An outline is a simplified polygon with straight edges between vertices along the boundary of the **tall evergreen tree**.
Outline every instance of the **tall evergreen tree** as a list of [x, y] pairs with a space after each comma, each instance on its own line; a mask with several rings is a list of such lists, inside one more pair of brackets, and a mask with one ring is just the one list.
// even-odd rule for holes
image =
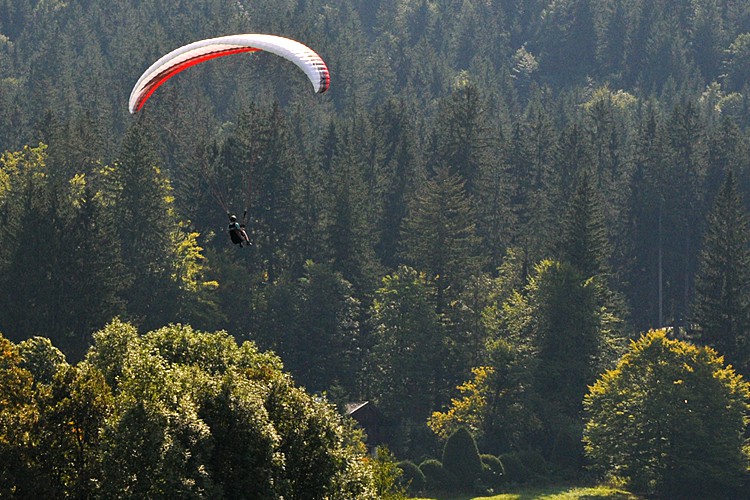
[[482, 180], [482, 174], [492, 160], [499, 142], [499, 136], [493, 128], [488, 115], [487, 105], [477, 86], [470, 82], [459, 82], [459, 87], [443, 102], [438, 115], [432, 139], [432, 153], [431, 164], [434, 169], [448, 168], [452, 174], [460, 175], [466, 184], [466, 192], [473, 197], [478, 197]]
[[375, 258], [374, 245], [376, 237], [367, 215], [367, 196], [363, 172], [365, 168], [361, 152], [354, 147], [351, 130], [347, 130], [341, 137], [330, 170], [329, 184], [332, 198], [331, 221], [329, 237], [334, 269], [342, 273], [343, 277], [354, 285], [357, 297], [371, 292], [375, 286], [378, 264]]
[[600, 312], [600, 333], [607, 338], [608, 349], [602, 349], [600, 354], [611, 359], [620, 356], [619, 348], [624, 348], [625, 326], [623, 322], [628, 316], [625, 300], [617, 286], [616, 275], [611, 266], [612, 249], [603, 212], [603, 203], [587, 172], [583, 172], [568, 207], [561, 230], [561, 234], [557, 257], [561, 261], [571, 265], [584, 279], [589, 281], [594, 291]]
[[129, 129], [124, 139], [120, 156], [113, 173], [117, 179], [114, 196], [116, 207], [116, 226], [111, 234], [116, 234], [122, 249], [123, 261], [132, 278], [131, 285], [125, 293], [129, 314], [147, 326], [158, 326], [162, 323], [172, 321], [178, 293], [177, 287], [172, 278], [175, 269], [174, 250], [172, 236], [176, 229], [176, 218], [171, 202], [171, 186], [159, 167], [157, 157], [146, 127], [138, 123]]
[[702, 218], [705, 208], [699, 202], [702, 198], [697, 194], [702, 191], [706, 168], [706, 154], [705, 131], [697, 113], [695, 105], [690, 101], [684, 100], [675, 106], [666, 123], [666, 135], [669, 146], [664, 183], [661, 187], [665, 198], [663, 226], [665, 239], [669, 244], [665, 246], [665, 263], [666, 283], [670, 285], [665, 289], [666, 299], [671, 306], [674, 321], [680, 323], [684, 321], [693, 292], [693, 277], [696, 270]]
[[592, 74], [596, 59], [597, 33], [598, 23], [590, 0], [577, 0], [550, 3], [543, 15], [542, 37], [544, 50], [541, 57], [547, 73], [565, 82], [578, 81]]
[[750, 365], [750, 219], [742, 202], [734, 174], [730, 171], [727, 175], [708, 218], [708, 226], [703, 241], [699, 271], [696, 277], [696, 294], [693, 317], [697, 326], [696, 335], [701, 342], [714, 348], [737, 366], [747, 371]]
[[380, 135], [383, 146], [382, 156], [383, 168], [383, 176], [381, 189], [383, 189], [383, 205], [378, 223], [379, 239], [376, 246], [377, 255], [382, 263], [389, 269], [395, 269], [399, 263], [398, 254], [400, 242], [400, 228], [408, 210], [408, 202], [412, 198], [423, 175], [422, 159], [417, 148], [417, 138], [416, 121], [411, 115], [405, 102], [393, 99], [388, 101], [380, 108], [375, 111], [372, 117], [374, 132]]
[[439, 170], [434, 178], [426, 182], [415, 198], [402, 228], [403, 256], [407, 263], [426, 274], [435, 287], [437, 295], [437, 311], [443, 312], [448, 302], [459, 293], [469, 276], [478, 272], [480, 267], [479, 249], [480, 239], [476, 234], [476, 227], [474, 211], [470, 199], [465, 192], [463, 179], [456, 174], [451, 175], [447, 168]]
[[570, 264], [585, 278], [596, 276], [606, 277], [610, 272], [611, 245], [608, 238], [606, 225], [602, 208], [602, 201], [591, 180], [591, 175], [585, 171], [580, 175], [576, 188], [568, 205], [561, 231], [557, 258]]
[[533, 389], [538, 398], [535, 408], [544, 424], [542, 446], [548, 457], [560, 465], [568, 467], [580, 467], [583, 451], [581, 444], [582, 427], [581, 422], [581, 402], [588, 385], [592, 383], [600, 366], [604, 342], [601, 333], [601, 325], [596, 286], [591, 280], [586, 280], [577, 269], [565, 262], [542, 261], [536, 268], [528, 286], [529, 302], [531, 309], [533, 339], [536, 361], [533, 376]]
[[642, 330], [663, 326], [664, 322], [664, 261], [665, 247], [669, 240], [664, 234], [666, 193], [663, 187], [667, 181], [664, 167], [666, 152], [661, 123], [655, 111], [651, 108], [639, 126], [634, 155], [634, 170], [630, 183], [627, 217], [628, 221], [628, 246], [627, 251], [629, 266], [627, 273], [629, 277], [627, 294], [631, 308], [638, 313], [633, 319], [635, 328]]

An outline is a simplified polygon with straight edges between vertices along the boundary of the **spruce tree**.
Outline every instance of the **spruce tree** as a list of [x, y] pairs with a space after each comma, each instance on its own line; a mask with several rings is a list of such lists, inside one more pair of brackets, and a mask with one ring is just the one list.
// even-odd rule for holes
[[595, 287], [591, 281], [586, 280], [576, 268], [566, 262], [542, 261], [537, 267], [528, 287], [529, 301], [532, 309], [534, 344], [539, 362], [535, 377], [535, 389], [546, 401], [547, 407], [554, 408], [570, 416], [576, 416], [580, 410], [580, 403], [588, 384], [593, 381], [602, 345], [600, 334], [600, 319]]
[[705, 208], [699, 195], [703, 187], [702, 182], [706, 169], [706, 154], [705, 133], [696, 108], [692, 102], [684, 100], [675, 106], [667, 121], [666, 133], [668, 150], [664, 183], [661, 187], [665, 196], [663, 224], [665, 247], [665, 284], [671, 284], [665, 290], [666, 300], [673, 304], [674, 322], [679, 325], [685, 320], [694, 284], [693, 280], [697, 267], [698, 250], [700, 243], [701, 224]]
[[603, 202], [588, 173], [584, 172], [581, 176], [564, 218], [559, 246], [558, 259], [573, 266], [584, 280], [589, 280], [594, 288], [598, 306], [602, 314], [601, 319], [602, 334], [609, 337], [606, 345], [612, 348], [605, 354], [612, 359], [617, 358], [624, 347], [624, 339], [626, 335], [626, 326], [623, 322], [628, 316], [627, 306], [624, 298], [617, 286], [616, 274], [611, 267], [612, 247], [608, 235], [607, 227], [603, 212]]
[[345, 279], [354, 285], [356, 295], [361, 297], [374, 289], [379, 266], [375, 258], [374, 245], [376, 236], [367, 214], [368, 208], [367, 204], [368, 198], [363, 172], [365, 168], [365, 162], [360, 153], [354, 146], [351, 129], [347, 129], [341, 136], [331, 166], [329, 185], [332, 198], [331, 219], [328, 239], [331, 247], [333, 268], [341, 273]]
[[377, 226], [379, 237], [375, 248], [380, 261], [389, 269], [395, 269], [399, 262], [398, 255], [401, 224], [407, 213], [409, 199], [413, 196], [423, 172], [422, 158], [417, 148], [417, 135], [416, 124], [407, 104], [401, 100], [392, 99], [376, 110], [371, 118], [374, 133], [379, 135], [382, 146], [383, 175], [380, 181], [382, 191], [382, 208]]
[[426, 182], [415, 198], [402, 228], [403, 256], [407, 263], [426, 273], [437, 292], [437, 311], [442, 313], [448, 302], [458, 294], [468, 278], [479, 271], [481, 262], [478, 251], [481, 240], [476, 233], [475, 213], [470, 199], [465, 192], [463, 179], [456, 174], [452, 175], [444, 168], [439, 170], [434, 178]]
[[692, 316], [697, 326], [696, 334], [699, 340], [715, 349], [738, 366], [746, 369], [750, 367], [750, 343], [748, 337], [750, 326], [750, 220], [742, 202], [734, 174], [730, 170], [716, 199], [714, 207], [708, 217], [708, 225], [703, 241], [699, 269], [696, 279], [696, 297]]
[[498, 134], [494, 131], [488, 115], [487, 105], [477, 86], [470, 82], [460, 82], [460, 87], [448, 98], [441, 105], [432, 139], [433, 146], [431, 163], [435, 169], [448, 167], [451, 173], [460, 175], [466, 184], [466, 192], [472, 196], [478, 195], [482, 181], [482, 174], [495, 155], [498, 142]]
[[665, 218], [667, 190], [663, 187], [667, 184], [666, 163], [667, 151], [661, 119], [653, 108], [649, 108], [643, 121], [638, 127], [638, 136], [635, 143], [634, 170], [630, 181], [627, 214], [627, 235], [628, 246], [625, 250], [629, 261], [627, 287], [627, 296], [633, 311], [639, 311], [633, 318], [634, 327], [640, 330], [663, 326], [668, 308], [664, 296], [664, 263], [666, 250], [669, 240], [665, 234], [666, 216]]
[[157, 157], [147, 128], [141, 124], [134, 124], [127, 132], [123, 142], [120, 158], [113, 172], [116, 179], [114, 198], [116, 209], [115, 225], [110, 234], [116, 235], [122, 250], [123, 261], [133, 280], [125, 293], [129, 315], [148, 326], [154, 326], [173, 320], [178, 292], [176, 284], [172, 279], [175, 267], [172, 234], [177, 230], [175, 214], [171, 202], [171, 186], [159, 167]]
[[564, 217], [558, 249], [558, 258], [572, 265], [586, 278], [596, 276], [607, 277], [610, 271], [609, 261], [611, 254], [611, 247], [608, 237], [602, 207], [603, 203], [592, 183], [590, 173], [584, 172], [580, 177]]

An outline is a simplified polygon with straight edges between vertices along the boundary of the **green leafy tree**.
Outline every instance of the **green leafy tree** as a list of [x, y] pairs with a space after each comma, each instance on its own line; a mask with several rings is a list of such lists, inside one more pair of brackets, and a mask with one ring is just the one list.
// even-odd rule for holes
[[119, 388], [119, 383], [123, 378], [125, 370], [125, 365], [130, 359], [140, 355], [140, 339], [137, 329], [131, 324], [116, 318], [93, 334], [93, 344], [87, 353], [85, 360], [90, 364], [102, 372], [109, 387], [117, 394]]
[[0, 334], [0, 493], [4, 496], [30, 496], [45, 492], [43, 481], [33, 481], [39, 472], [32, 452], [34, 441], [34, 423], [39, 419], [39, 410], [34, 401], [33, 377], [29, 371], [21, 367], [22, 360], [17, 347], [10, 341]]
[[37, 404], [41, 410], [36, 430], [39, 441], [36, 447], [36, 453], [41, 468], [48, 476], [57, 496], [89, 497], [95, 494], [102, 479], [100, 460], [101, 431], [112, 409], [113, 398], [101, 372], [89, 365], [82, 363], [77, 366], [63, 365], [56, 373], [48, 388], [38, 391]]
[[23, 360], [22, 367], [30, 371], [36, 382], [47, 384], [51, 383], [56, 373], [67, 364], [65, 356], [60, 350], [56, 348], [48, 338], [44, 337], [35, 336], [19, 343], [17, 347], [20, 354]]
[[427, 423], [431, 430], [442, 439], [447, 439], [460, 428], [465, 428], [474, 433], [482, 432], [485, 424], [484, 418], [493, 391], [491, 380], [495, 373], [494, 367], [476, 367], [472, 369], [473, 379], [462, 384], [457, 387], [458, 391], [462, 394], [461, 398], [452, 398], [449, 410], [445, 412], [433, 412]]
[[432, 410], [451, 386], [443, 379], [444, 367], [452, 361], [445, 356], [445, 331], [435, 310], [434, 299], [425, 275], [402, 265], [396, 272], [383, 278], [382, 287], [377, 290], [370, 315], [373, 326], [371, 356], [367, 363], [372, 393], [376, 394], [379, 406], [405, 428], [417, 421], [422, 426]]
[[730, 170], [715, 201], [715, 205], [709, 216], [707, 230], [704, 237], [699, 271], [696, 277], [696, 296], [693, 311], [693, 317], [698, 326], [695, 333], [700, 342], [712, 347], [737, 366], [746, 369], [750, 360], [748, 329], [750, 318], [750, 274], [750, 223], [742, 201], [734, 174]]
[[531, 391], [535, 375], [532, 344], [533, 332], [532, 309], [527, 296], [523, 273], [523, 259], [515, 249], [509, 249], [505, 263], [498, 270], [498, 276], [485, 292], [487, 296], [480, 312], [481, 329], [487, 334], [484, 344], [468, 379], [464, 374], [460, 374], [464, 381], [456, 387], [457, 395], [452, 398], [445, 410], [433, 412], [428, 422], [430, 429], [440, 438], [445, 439], [459, 427], [468, 427], [485, 448], [497, 453], [510, 449], [523, 448], [533, 444], [541, 426], [532, 404]]
[[86, 360], [93, 365], [108, 364], [105, 378], [114, 379], [114, 402], [111, 415], [103, 425], [100, 449], [101, 458], [102, 495], [163, 496], [169, 495], [244, 498], [374, 498], [373, 469], [366, 460], [362, 436], [347, 425], [332, 406], [296, 387], [289, 376], [281, 372], [280, 360], [273, 354], [260, 353], [250, 341], [239, 345], [225, 332], [207, 333], [193, 330], [190, 326], [172, 325], [140, 336], [127, 324], [114, 322], [95, 335], [95, 343]]
[[632, 345], [615, 369], [605, 372], [591, 387], [584, 401], [588, 417], [585, 427], [584, 440], [587, 455], [597, 467], [626, 481], [636, 491], [674, 498], [735, 497], [746, 473], [748, 461], [745, 435], [750, 396], [749, 384], [709, 348], [701, 348], [682, 341], [669, 339], [665, 330], [650, 331]]
[[385, 446], [381, 446], [377, 448], [376, 459], [376, 465], [375, 484], [378, 497], [387, 500], [399, 500], [407, 498], [404, 488], [400, 487], [400, 482], [403, 477], [403, 472], [400, 468], [393, 453]]

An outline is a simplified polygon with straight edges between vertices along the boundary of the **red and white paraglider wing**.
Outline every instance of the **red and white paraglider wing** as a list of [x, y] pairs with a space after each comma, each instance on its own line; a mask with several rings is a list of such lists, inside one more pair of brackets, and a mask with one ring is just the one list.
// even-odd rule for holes
[[307, 46], [294, 40], [274, 35], [258, 34], [239, 34], [197, 41], [178, 48], [162, 57], [149, 67], [138, 80], [131, 93], [129, 101], [129, 110], [131, 114], [140, 110], [156, 89], [171, 77], [187, 68], [214, 58], [246, 52], [263, 51], [269, 52], [289, 60], [302, 69], [311, 82], [316, 93], [324, 93], [330, 85], [330, 76], [325, 63], [320, 56]]

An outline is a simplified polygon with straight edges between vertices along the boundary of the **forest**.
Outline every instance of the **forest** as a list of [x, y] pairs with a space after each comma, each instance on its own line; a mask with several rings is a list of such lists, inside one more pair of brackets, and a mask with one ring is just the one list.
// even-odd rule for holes
[[[673, 498], [737, 497], [749, 492], [750, 363], [750, 3], [744, 0], [159, 0], [0, 0], [0, 464], [0, 495], [99, 497], [240, 497], [255, 483], [255, 498], [386, 498], [435, 490], [498, 491], [510, 485], [562, 481], [610, 481], [642, 494]], [[267, 33], [297, 39], [320, 54], [330, 70], [330, 90], [318, 96], [294, 64], [266, 53], [240, 54], [199, 64], [165, 82], [136, 115], [128, 113], [128, 97], [140, 74], [163, 54], [195, 40], [239, 33]], [[383, 424], [378, 443], [342, 416], [348, 403], [373, 402]], [[245, 221], [251, 246], [234, 246], [226, 233], [229, 213]], [[470, 458], [455, 460], [453, 446]]]

